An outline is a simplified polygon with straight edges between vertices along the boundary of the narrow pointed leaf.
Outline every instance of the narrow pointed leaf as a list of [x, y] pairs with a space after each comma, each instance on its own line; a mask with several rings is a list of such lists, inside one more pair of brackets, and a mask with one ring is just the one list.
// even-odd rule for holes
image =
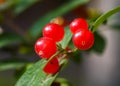
[[50, 86], [56, 77], [57, 73], [56, 75], [47, 75], [47, 74], [43, 72], [43, 68], [45, 65], [47, 61], [43, 59], [41, 60], [36, 63], [26, 71], [18, 81], [15, 86]]
[[62, 44], [61, 45], [63, 49], [65, 49], [71, 40], [72, 36], [72, 32], [71, 34], [70, 30], [68, 26], [65, 28], [65, 35], [62, 41], [58, 43]]
[[95, 32], [100, 24], [101, 24], [108, 18], [118, 12], [120, 12], [120, 6], [119, 6], [115, 8], [114, 8], [111, 10], [110, 10], [99, 17], [93, 24], [91, 28], [93, 32]]

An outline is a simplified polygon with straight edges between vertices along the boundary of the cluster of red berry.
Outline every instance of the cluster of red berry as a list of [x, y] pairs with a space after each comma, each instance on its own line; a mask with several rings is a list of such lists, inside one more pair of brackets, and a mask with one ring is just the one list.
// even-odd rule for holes
[[[48, 59], [54, 54], [58, 51], [57, 48], [56, 42], [58, 42], [62, 40], [64, 36], [64, 28], [57, 24], [53, 23], [50, 23], [46, 25], [43, 29], [43, 37], [38, 39], [36, 43], [35, 44], [35, 50], [36, 52], [41, 58]], [[76, 47], [81, 50], [86, 50], [88, 49], [93, 45], [94, 41], [94, 36], [90, 30], [88, 30], [88, 26], [87, 22], [83, 19], [82, 18], [78, 18], [74, 20], [73, 20], [70, 25], [70, 29], [73, 34], [73, 42]], [[59, 63], [58, 58], [56, 57], [54, 58], [48, 62], [44, 68], [43, 67], [43, 71], [49, 74], [54, 74], [58, 71], [60, 66]]]
[[70, 25], [70, 29], [73, 34], [73, 38], [72, 39], [75, 46], [81, 50], [87, 50], [92, 47], [92, 46], [94, 43], [94, 36], [92, 32], [88, 29], [88, 24], [85, 20], [81, 18], [76, 18], [78, 19], [73, 20]]
[[[64, 36], [64, 31], [63, 27], [60, 26], [60, 25], [52, 23], [50, 23], [46, 25], [43, 29], [43, 37], [37, 40], [36, 44], [35, 45], [35, 50], [36, 52], [41, 58], [48, 59], [54, 54], [58, 51], [57, 50], [56, 42], [58, 42], [62, 40]], [[44, 70], [44, 72], [51, 74], [53, 74], [57, 72], [59, 68], [59, 62], [57, 58], [56, 57], [54, 58], [48, 62], [46, 66], [45, 66], [43, 70]]]

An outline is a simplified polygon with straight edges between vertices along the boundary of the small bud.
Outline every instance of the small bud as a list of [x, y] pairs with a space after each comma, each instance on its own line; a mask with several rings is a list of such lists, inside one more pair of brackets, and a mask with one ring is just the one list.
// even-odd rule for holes
[[55, 18], [54, 18], [49, 22], [52, 23], [58, 24], [62, 26], [64, 23], [64, 18], [60, 16], [59, 16]]

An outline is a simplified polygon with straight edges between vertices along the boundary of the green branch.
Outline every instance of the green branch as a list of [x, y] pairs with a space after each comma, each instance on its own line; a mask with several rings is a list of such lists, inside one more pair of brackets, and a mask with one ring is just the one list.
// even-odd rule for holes
[[117, 7], [105, 13], [98, 18], [93, 24], [91, 28], [92, 32], [95, 32], [100, 24], [102, 24], [107, 18], [116, 13], [120, 11], [120, 6], [118, 7]]

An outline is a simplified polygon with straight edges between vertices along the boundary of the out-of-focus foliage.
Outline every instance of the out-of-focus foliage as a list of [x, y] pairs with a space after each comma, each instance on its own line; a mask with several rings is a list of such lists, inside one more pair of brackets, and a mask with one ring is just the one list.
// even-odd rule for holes
[[32, 5], [39, 1], [43, 1], [41, 0], [1, 0], [2, 2], [0, 4], [0, 11], [1, 11], [11, 8], [9, 9], [13, 8], [12, 9], [13, 14], [17, 15], [24, 11], [25, 10]]
[[26, 65], [26, 63], [22, 62], [1, 62], [0, 65], [0, 71], [4, 71], [5, 70], [18, 68], [22, 67]]
[[[69, 2], [54, 10], [48, 13], [37, 21], [38, 22], [34, 22], [36, 23], [31, 26], [33, 27], [31, 27], [29, 32], [31, 36], [35, 38], [40, 34], [41, 34], [41, 31], [42, 29], [45, 25], [46, 24], [50, 22], [50, 20], [58, 16], [60, 16], [68, 12], [74, 8], [80, 5], [87, 3], [89, 0], [72, 0], [74, 1], [69, 1]], [[41, 24], [41, 28], [40, 26]]]
[[15, 44], [22, 43], [23, 39], [20, 35], [12, 33], [4, 33], [0, 35], [0, 48], [6, 46]]
[[29, 7], [39, 1], [43, 1], [41, 0], [16, 0], [16, 4], [14, 6], [13, 10], [13, 14], [17, 15], [21, 13]]
[[[33, 52], [34, 45], [33, 43], [40, 35], [41, 37], [42, 29], [45, 24], [49, 23], [51, 19], [52, 19], [58, 16], [62, 16], [69, 12], [78, 6], [84, 5], [85, 4], [89, 2], [89, 0], [67, 0], [67, 2], [55, 9], [48, 12], [42, 17], [41, 17], [31, 25], [28, 27], [31, 27], [26, 30], [24, 37], [23, 35], [19, 35], [14, 32], [15, 33], [5, 32], [1, 33], [0, 36], [0, 50], [2, 51], [11, 53], [10, 57], [11, 56], [14, 56], [15, 58], [19, 58], [20, 55], [27, 56], [25, 55], [30, 55], [35, 52]], [[29, 62], [23, 59], [22, 58], [20, 62], [16, 60], [14, 62], [10, 60], [7, 63], [5, 62], [0, 61], [0, 69], [1, 71], [13, 68], [18, 69], [16, 68], [20, 68], [20, 70], [22, 70], [21, 67], [27, 67], [27, 70], [19, 80], [16, 85], [17, 86], [50, 86], [55, 79], [57, 75], [58, 74], [52, 75], [48, 75], [42, 71], [43, 68], [46, 63], [46, 60], [42, 60], [37, 62], [38, 63], [32, 64], [31, 64], [30, 68], [28, 65], [33, 62]], [[1, 2], [0, 5], [0, 24], [7, 25], [6, 22], [7, 19], [6, 18], [15, 20], [13, 19], [20, 16], [16, 16], [20, 14], [21, 14], [28, 8], [37, 3], [41, 3], [39, 2], [44, 0], [3, 0], [2, 4]], [[112, 10], [99, 18], [97, 17], [101, 15], [92, 10], [89, 10], [89, 11], [86, 9], [88, 12], [88, 20], [90, 25], [90, 29], [94, 32], [98, 26], [99, 25], [107, 18], [119, 10], [120, 10], [120, 7], [119, 7], [115, 9], [117, 10]], [[95, 32], [95, 43], [93, 47], [89, 50], [85, 52], [90, 52], [91, 50], [100, 53], [104, 52], [105, 44], [106, 43], [104, 37], [103, 37], [97, 32]], [[70, 47], [70, 49], [75, 48], [72, 42], [72, 34], [69, 29], [69, 26], [65, 27], [65, 35], [64, 39], [60, 42], [58, 44], [64, 49], [66, 49], [66, 47]], [[70, 54], [71, 60], [73, 60], [75, 62], [80, 63], [82, 60], [82, 53], [85, 51], [77, 51], [74, 53]], [[61, 86], [69, 86], [69, 85], [66, 80], [62, 79], [58, 79], [55, 81], [61, 83]], [[17, 29], [13, 27], [12, 31]], [[6, 14], [10, 16], [3, 15]], [[95, 22], [96, 18], [98, 18], [97, 21], [96, 20]], [[40, 9], [44, 9], [42, 8], [37, 8]], [[13, 47], [13, 46], [17, 46], [18, 47]], [[91, 11], [91, 15], [90, 13]]]

